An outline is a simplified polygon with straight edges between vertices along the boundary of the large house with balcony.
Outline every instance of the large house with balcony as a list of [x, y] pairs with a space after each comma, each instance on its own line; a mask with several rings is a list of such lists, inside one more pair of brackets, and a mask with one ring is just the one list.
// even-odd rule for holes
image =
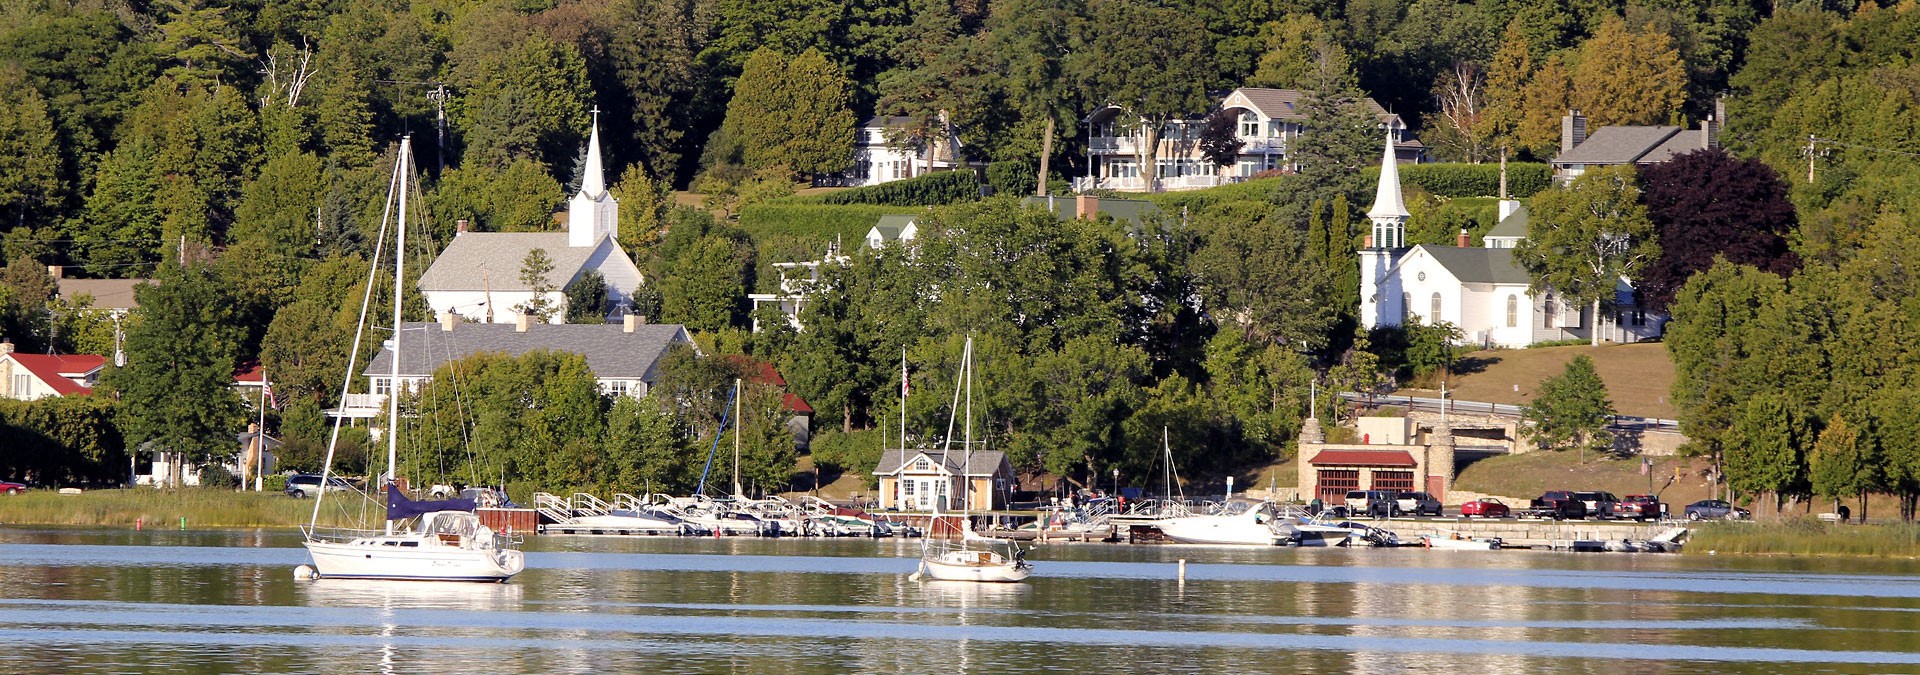
[[[1292, 147], [1304, 131], [1308, 118], [1302, 110], [1307, 93], [1290, 89], [1239, 88], [1225, 96], [1217, 109], [1237, 116], [1237, 137], [1243, 144], [1233, 166], [1217, 166], [1203, 156], [1199, 145], [1206, 117], [1172, 121], [1162, 129], [1156, 160], [1162, 190], [1196, 189], [1243, 181], [1263, 171], [1291, 171], [1298, 168]], [[1135, 118], [1123, 108], [1109, 106], [1088, 116], [1089, 175], [1075, 179], [1076, 190], [1099, 189], [1141, 192], [1149, 188], [1140, 159], [1141, 133], [1135, 127]], [[1397, 157], [1406, 164], [1425, 160], [1425, 148], [1416, 140], [1405, 137], [1406, 122], [1370, 98], [1364, 100], [1393, 138]]]
[[818, 185], [855, 187], [875, 185], [966, 165], [964, 161], [957, 161], [957, 150], [962, 146], [953, 134], [915, 148], [891, 141], [888, 137], [892, 130], [902, 128], [911, 123], [911, 118], [898, 116], [876, 116], [865, 121], [857, 131], [853, 162], [845, 172], [818, 177]]
[[[677, 324], [645, 324], [644, 318], [629, 313], [621, 324], [544, 324], [528, 320], [523, 314], [515, 324], [474, 323], [465, 321], [450, 313], [442, 313], [439, 322], [406, 322], [401, 329], [402, 353], [398, 370], [398, 387], [408, 391], [431, 379], [435, 371], [450, 362], [484, 352], [518, 356], [538, 349], [582, 354], [604, 394], [645, 398], [656, 379], [658, 363], [674, 345], [694, 345], [685, 327]], [[364, 370], [369, 394], [348, 394], [341, 407], [328, 413], [337, 417], [365, 419], [378, 417], [385, 413], [387, 394], [395, 390], [392, 342], [386, 343]]]

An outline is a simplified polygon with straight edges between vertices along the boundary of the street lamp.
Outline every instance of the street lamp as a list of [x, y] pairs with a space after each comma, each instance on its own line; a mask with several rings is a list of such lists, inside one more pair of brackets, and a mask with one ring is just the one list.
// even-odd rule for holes
[[1118, 485], [1119, 469], [1116, 467], [1112, 469], [1114, 489], [1113, 487], [1113, 496], [1117, 498], [1119, 496]]

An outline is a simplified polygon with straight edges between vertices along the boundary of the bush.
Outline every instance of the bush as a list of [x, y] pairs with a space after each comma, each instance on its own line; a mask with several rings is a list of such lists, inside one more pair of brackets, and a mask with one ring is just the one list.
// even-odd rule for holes
[[848, 205], [832, 205], [783, 200], [742, 207], [738, 226], [757, 242], [780, 235], [798, 236], [817, 242], [824, 242], [839, 237], [848, 242], [858, 243], [883, 215], [916, 212], [917, 208], [860, 204]]
[[289, 476], [282, 474], [269, 474], [264, 477], [263, 482], [263, 487], [266, 492], [280, 492], [285, 490], [287, 480]]
[[[1433, 195], [1452, 198], [1498, 196], [1500, 168], [1498, 164], [1476, 164], [1437, 163], [1399, 166], [1400, 177], [1405, 185], [1417, 185]], [[1551, 169], [1547, 164], [1509, 162], [1508, 166], [1508, 191], [1511, 198], [1526, 198], [1551, 187]], [[1378, 168], [1369, 168], [1366, 175], [1368, 183], [1372, 184], [1378, 181]]]
[[877, 487], [877, 478], [872, 475], [881, 458], [883, 441], [878, 430], [871, 430], [843, 433], [832, 429], [822, 430], [814, 436], [811, 442], [811, 451], [814, 463], [824, 474], [833, 475], [852, 473], [861, 477], [868, 490]]
[[222, 464], [210, 463], [200, 468], [200, 488], [207, 488], [231, 489], [239, 485], [239, 479]]
[[980, 187], [973, 171], [960, 170], [930, 173], [918, 177], [830, 193], [821, 198], [822, 203], [836, 205], [865, 204], [895, 206], [931, 206], [973, 201], [979, 199]]
[[1169, 214], [1179, 214], [1182, 208], [1197, 211], [1222, 203], [1243, 201], [1272, 202], [1275, 194], [1288, 179], [1284, 177], [1257, 179], [1205, 189], [1159, 193], [1133, 197], [1143, 198], [1154, 203]]
[[988, 183], [995, 195], [1025, 196], [1035, 193], [1037, 169], [1024, 161], [1002, 161], [990, 163], [985, 170]]

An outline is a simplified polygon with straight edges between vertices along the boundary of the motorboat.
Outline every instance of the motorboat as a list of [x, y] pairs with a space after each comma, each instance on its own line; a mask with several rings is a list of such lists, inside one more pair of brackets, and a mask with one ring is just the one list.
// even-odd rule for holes
[[1157, 526], [1164, 535], [1179, 543], [1267, 546], [1286, 544], [1295, 539], [1295, 532], [1281, 519], [1272, 502], [1240, 498], [1228, 501], [1218, 513], [1174, 518], [1158, 521]]
[[1473, 538], [1457, 532], [1449, 532], [1442, 535], [1432, 535], [1426, 534], [1420, 535], [1421, 544], [1427, 548], [1447, 550], [1499, 550], [1503, 547], [1500, 538]]

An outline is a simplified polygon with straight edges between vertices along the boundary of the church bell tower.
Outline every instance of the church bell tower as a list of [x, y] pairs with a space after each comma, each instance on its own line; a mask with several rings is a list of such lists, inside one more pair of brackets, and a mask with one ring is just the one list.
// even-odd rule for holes
[[1375, 200], [1367, 214], [1372, 224], [1372, 230], [1365, 248], [1359, 251], [1361, 269], [1360, 308], [1360, 323], [1368, 328], [1384, 325], [1399, 325], [1404, 314], [1400, 284], [1389, 273], [1405, 250], [1405, 224], [1410, 216], [1404, 204], [1398, 174], [1392, 131], [1388, 128]]

